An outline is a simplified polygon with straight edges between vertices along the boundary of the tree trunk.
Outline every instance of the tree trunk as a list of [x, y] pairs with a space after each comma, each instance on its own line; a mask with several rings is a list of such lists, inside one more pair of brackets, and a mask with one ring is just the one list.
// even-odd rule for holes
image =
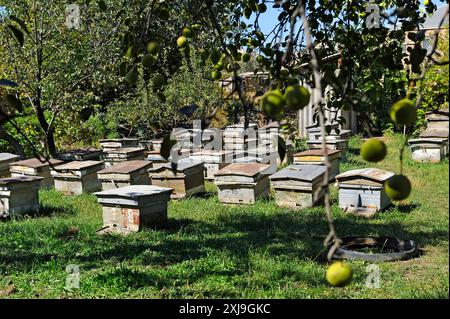
[[18, 156], [19, 154], [20, 159], [25, 159], [25, 153], [23, 148], [17, 140], [12, 136], [5, 131], [3, 127], [0, 126], [0, 139], [3, 139], [8, 142], [8, 143], [13, 149]]

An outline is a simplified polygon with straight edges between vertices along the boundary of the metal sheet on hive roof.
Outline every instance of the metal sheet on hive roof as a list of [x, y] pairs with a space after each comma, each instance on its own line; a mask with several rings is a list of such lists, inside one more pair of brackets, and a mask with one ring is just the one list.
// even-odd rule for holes
[[104, 169], [98, 171], [98, 174], [128, 174], [137, 171], [141, 169], [150, 168], [152, 165], [152, 163], [148, 161], [144, 160], [130, 160], [132, 161], [121, 162], [117, 164]]
[[277, 172], [269, 177], [272, 180], [294, 180], [308, 182], [313, 182], [319, 178], [322, 178], [326, 170], [325, 166], [313, 165], [291, 165]]
[[382, 183], [394, 175], [394, 173], [389, 171], [382, 170], [375, 168], [365, 168], [363, 169], [359, 169], [348, 171], [335, 177], [338, 183], [345, 182], [350, 182], [353, 180], [364, 179], [376, 182], [381, 184]]
[[103, 162], [99, 161], [94, 161], [88, 160], [90, 161], [74, 161], [64, 164], [58, 166], [54, 168], [54, 170], [59, 172], [77, 170], [81, 170], [97, 166], [99, 166], [103, 165]]
[[32, 182], [39, 181], [43, 179], [43, 177], [37, 176], [16, 176], [18, 177], [14, 177], [4, 178], [0, 179], [0, 185], [4, 186], [7, 185], [19, 183], [27, 183]]
[[238, 175], [244, 176], [253, 177], [259, 174], [268, 174], [266, 171], [270, 170], [270, 165], [257, 163], [233, 163], [218, 171], [215, 176]]
[[167, 188], [151, 185], [132, 185], [123, 187], [112, 189], [94, 193], [98, 198], [107, 199], [121, 198], [124, 199], [138, 200], [144, 197], [158, 197], [164, 194], [170, 195], [174, 189], [170, 188]]
[[0, 153], [0, 162], [5, 161], [7, 161], [17, 159], [19, 158], [19, 156], [14, 154], [8, 153]]
[[31, 168], [40, 168], [52, 165], [55, 166], [63, 163], [64, 162], [56, 159], [52, 159], [46, 160], [42, 158], [41, 159], [35, 158], [30, 158], [32, 159], [28, 159], [16, 162], [10, 163], [10, 166], [23, 166]]
[[[308, 150], [301, 152], [297, 153], [293, 155], [294, 157], [311, 156], [324, 156], [324, 152], [323, 149], [310, 149], [312, 150]], [[327, 149], [327, 154], [329, 155], [333, 155], [342, 152], [339, 150], [333, 150]]]

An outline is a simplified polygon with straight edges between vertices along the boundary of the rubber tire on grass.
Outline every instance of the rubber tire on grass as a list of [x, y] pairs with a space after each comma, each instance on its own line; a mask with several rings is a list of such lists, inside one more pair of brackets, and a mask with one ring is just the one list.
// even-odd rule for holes
[[[417, 256], [419, 252], [416, 244], [411, 240], [401, 240], [389, 237], [361, 237], [349, 236], [341, 239], [342, 241], [341, 247], [336, 250], [333, 256], [334, 259], [338, 259], [357, 260], [371, 262], [386, 262], [411, 259]], [[378, 248], [385, 248], [395, 251], [388, 253], [366, 253], [353, 250], [353, 249], [370, 248]]]

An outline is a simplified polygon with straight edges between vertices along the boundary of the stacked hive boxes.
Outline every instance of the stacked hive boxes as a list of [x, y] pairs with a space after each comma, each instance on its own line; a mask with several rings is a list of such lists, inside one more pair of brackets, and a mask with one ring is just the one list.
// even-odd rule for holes
[[123, 162], [110, 167], [104, 169], [98, 172], [97, 174], [103, 190], [118, 188], [133, 185], [150, 185], [151, 183], [148, 173], [148, 169], [152, 168], [152, 162], [147, 161], [143, 160], [133, 161]]
[[0, 217], [14, 216], [26, 212], [31, 212], [39, 210], [39, 195], [38, 193], [41, 181], [44, 178], [37, 176], [22, 176], [18, 177], [13, 177], [0, 179]]
[[55, 183], [55, 189], [67, 195], [79, 195], [83, 193], [90, 193], [101, 189], [101, 184], [97, 177], [97, 172], [104, 168], [104, 163], [99, 161], [74, 161], [55, 167], [51, 170], [51, 175], [53, 176]]
[[0, 153], [0, 178], [10, 177], [11, 174], [10, 173], [9, 166], [10, 164], [19, 160], [19, 156], [14, 154], [8, 153]]
[[10, 171], [12, 177], [25, 176], [32, 176], [30, 177], [38, 176], [43, 177], [41, 183], [41, 187], [50, 187], [54, 186], [54, 181], [52, 177], [50, 172], [51, 168], [55, 167], [63, 163], [62, 161], [54, 159], [48, 159], [48, 160], [41, 158], [32, 158], [26, 160], [15, 162], [10, 164]]

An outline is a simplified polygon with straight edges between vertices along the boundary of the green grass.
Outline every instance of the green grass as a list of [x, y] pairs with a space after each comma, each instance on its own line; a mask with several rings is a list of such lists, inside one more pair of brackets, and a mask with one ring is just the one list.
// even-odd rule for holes
[[[408, 153], [404, 168], [413, 183], [413, 192], [408, 200], [369, 220], [343, 214], [337, 207], [337, 191], [333, 187], [333, 210], [339, 235], [383, 235], [415, 240], [423, 251], [420, 257], [407, 261], [380, 264], [381, 272], [381, 289], [370, 289], [365, 286], [367, 262], [351, 262], [355, 275], [352, 284], [344, 288], [332, 288], [323, 280], [327, 264], [322, 243], [328, 230], [323, 207], [294, 211], [277, 207], [272, 200], [261, 201], [251, 206], [224, 206], [216, 199], [214, 185], [207, 184], [211, 197], [169, 202], [169, 223], [162, 226], [125, 237], [96, 235], [95, 231], [102, 226], [101, 209], [93, 195], [67, 197], [53, 190], [40, 192], [43, 209], [40, 216], [0, 222], [0, 298], [86, 298], [449, 298], [448, 228], [449, 176], [447, 160], [439, 164], [420, 164], [412, 162]], [[401, 141], [399, 136], [387, 136], [390, 153], [387, 159], [375, 167], [398, 171], [398, 151]], [[354, 137], [350, 144], [349, 161], [341, 166], [342, 171], [367, 166], [358, 155], [359, 139]], [[81, 269], [80, 289], [65, 290], [68, 264], [77, 264]], [[79, 233], [68, 232], [70, 226], [78, 227]], [[12, 293], [5, 293], [6, 288], [12, 285], [16, 288]]]

